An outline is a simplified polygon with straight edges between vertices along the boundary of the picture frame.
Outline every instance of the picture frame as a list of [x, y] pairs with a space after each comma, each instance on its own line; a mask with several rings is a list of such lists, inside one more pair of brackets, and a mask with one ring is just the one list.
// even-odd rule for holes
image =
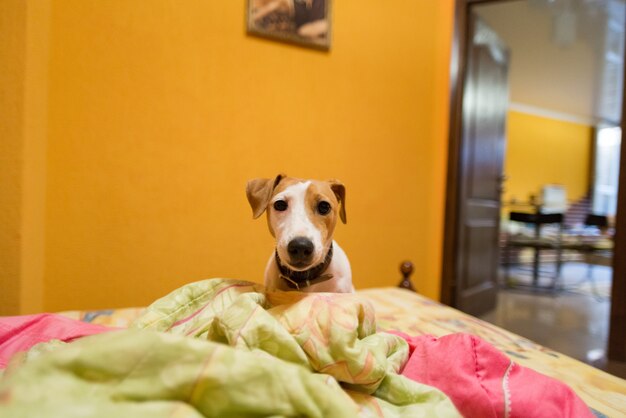
[[279, 41], [291, 43], [306, 47], [329, 51], [331, 42], [331, 0], [247, 0], [247, 32], [252, 35]]

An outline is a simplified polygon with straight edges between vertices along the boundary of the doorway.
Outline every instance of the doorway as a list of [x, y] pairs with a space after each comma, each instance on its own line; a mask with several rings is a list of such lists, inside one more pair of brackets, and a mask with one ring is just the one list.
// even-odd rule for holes
[[[486, 246], [472, 237], [481, 236], [471, 231], [481, 226], [484, 237], [481, 242], [494, 241], [493, 233], [484, 234], [485, 226], [490, 222], [499, 224], [500, 210], [475, 210], [476, 196], [468, 195], [468, 180], [475, 177], [480, 164], [485, 162], [475, 158], [468, 158], [474, 142], [482, 140], [468, 135], [467, 111], [463, 107], [472, 91], [472, 46], [475, 24], [472, 16], [475, 6], [506, 3], [506, 0], [456, 0], [455, 32], [452, 57], [450, 137], [445, 225], [444, 254], [442, 284], [442, 302], [476, 315], [488, 310], [494, 302], [495, 292], [489, 291], [497, 282], [499, 251], [496, 247], [491, 254], [487, 254]], [[626, 324], [626, 261], [619, 255], [626, 254], [626, 187], [621, 187], [615, 198], [616, 205], [613, 267], [613, 277], [611, 291], [612, 302], [611, 306], [608, 354], [610, 360], [626, 361], [626, 328], [619, 324]], [[620, 171], [620, 184], [626, 184], [625, 147], [621, 147]], [[472, 264], [478, 247], [484, 260], [490, 260], [490, 267], [481, 262]], [[566, 37], [570, 26], [565, 22], [557, 23], [560, 28], [555, 31]], [[622, 108], [619, 116], [622, 132], [624, 128], [624, 109]], [[537, 4], [540, 0], [517, 0], [509, 3], [531, 2]], [[498, 183], [500, 173], [492, 174], [493, 183]], [[623, 81], [623, 65], [619, 75]], [[485, 203], [485, 199], [478, 195], [480, 202]], [[622, 30], [620, 36], [624, 39], [626, 33]], [[476, 277], [482, 277], [482, 282], [477, 281]]]

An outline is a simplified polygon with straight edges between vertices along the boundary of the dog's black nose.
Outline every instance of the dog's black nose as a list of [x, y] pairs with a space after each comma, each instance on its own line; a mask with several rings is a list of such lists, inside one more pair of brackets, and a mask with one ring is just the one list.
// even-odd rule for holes
[[297, 237], [290, 241], [287, 248], [290, 258], [291, 264], [302, 264], [308, 262], [312, 257], [314, 249], [314, 245], [311, 240], [305, 237]]

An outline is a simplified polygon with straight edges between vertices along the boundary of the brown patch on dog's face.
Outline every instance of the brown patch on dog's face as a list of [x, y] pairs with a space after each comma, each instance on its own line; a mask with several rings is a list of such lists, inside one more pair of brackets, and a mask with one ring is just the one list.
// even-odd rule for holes
[[253, 179], [248, 181], [246, 187], [246, 195], [253, 212], [253, 218], [255, 219], [262, 215], [266, 210], [270, 200], [272, 197], [275, 189], [285, 176], [284, 174], [278, 174], [274, 179], [262, 178]]
[[332, 240], [332, 236], [336, 225], [340, 206], [338, 201], [328, 182], [318, 181], [312, 181], [306, 192], [306, 205], [308, 217], [315, 227], [320, 231], [321, 239], [324, 244], [324, 250], [327, 251]]

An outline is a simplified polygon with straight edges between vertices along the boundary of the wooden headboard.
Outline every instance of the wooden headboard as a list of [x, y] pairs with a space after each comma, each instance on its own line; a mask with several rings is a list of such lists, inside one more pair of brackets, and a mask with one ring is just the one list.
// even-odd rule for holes
[[414, 270], [414, 266], [412, 262], [407, 260], [408, 261], [403, 261], [400, 265], [400, 271], [402, 275], [402, 279], [398, 286], [398, 287], [407, 289], [412, 291], [417, 292], [417, 290], [410, 279], [410, 277]]

